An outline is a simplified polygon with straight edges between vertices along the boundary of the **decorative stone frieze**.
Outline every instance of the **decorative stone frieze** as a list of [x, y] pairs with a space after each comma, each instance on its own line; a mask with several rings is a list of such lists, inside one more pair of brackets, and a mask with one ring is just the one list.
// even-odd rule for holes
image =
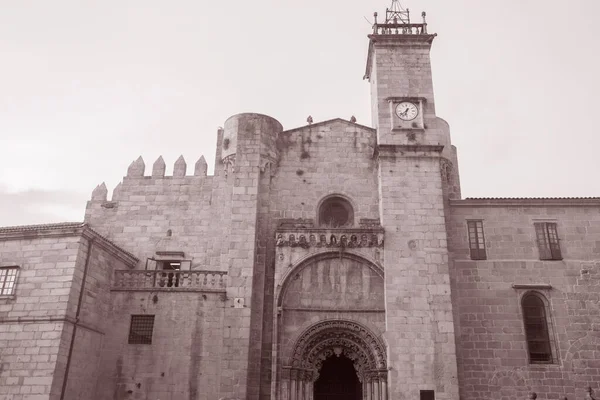
[[365, 229], [310, 229], [278, 230], [276, 233], [276, 247], [283, 247], [322, 248], [365, 248], [372, 247], [381, 248], [384, 244], [384, 234], [382, 228], [367, 228]]

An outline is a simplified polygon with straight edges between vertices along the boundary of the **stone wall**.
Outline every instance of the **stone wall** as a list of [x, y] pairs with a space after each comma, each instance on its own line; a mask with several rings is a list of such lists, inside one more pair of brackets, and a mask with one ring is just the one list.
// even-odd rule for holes
[[[88, 395], [95, 383], [95, 367], [94, 354], [98, 354], [99, 345], [107, 314], [109, 283], [113, 266], [123, 268], [136, 260], [130, 255], [123, 252], [82, 224], [57, 224], [37, 227], [21, 227], [0, 229], [0, 266], [20, 266], [14, 296], [0, 297], [0, 357], [2, 365], [0, 369], [0, 393], [12, 399], [33, 398], [58, 399], [62, 394], [65, 372], [69, 364], [70, 371], [67, 382]], [[82, 307], [78, 307], [82, 282], [86, 267], [88, 247], [91, 239], [99, 244], [90, 259], [86, 280], [87, 286], [82, 299]], [[73, 330], [76, 323], [82, 342], [75, 337], [76, 351], [70, 353], [69, 347], [73, 341]], [[75, 399], [80, 397], [70, 394], [68, 384], [64, 399]], [[87, 340], [91, 333], [93, 340]]]
[[18, 400], [35, 396], [47, 399], [59, 399], [63, 375], [66, 363], [65, 342], [62, 337], [65, 326], [73, 324], [67, 320], [68, 310], [73, 311], [75, 305], [70, 299], [74, 270], [84, 261], [79, 257], [82, 245], [82, 237], [9, 238], [0, 234], [0, 266], [18, 265], [20, 268], [14, 297], [0, 297], [0, 398], [8, 398]]
[[[146, 399], [194, 399], [211, 400], [219, 398], [222, 371], [235, 368], [223, 354], [223, 337], [239, 337], [235, 328], [223, 324], [225, 303], [223, 294], [217, 293], [183, 292], [129, 292], [113, 292], [107, 331], [104, 339], [95, 399], [102, 400]], [[131, 315], [155, 315], [152, 344], [128, 344]]]
[[[191, 269], [214, 270], [226, 270], [226, 265], [222, 264], [223, 239], [228, 233], [228, 218], [224, 218], [229, 207], [231, 190], [226, 190], [227, 182], [218, 176], [144, 176], [143, 160], [138, 159], [118, 186], [113, 194], [111, 201], [107, 201], [106, 190], [94, 193], [87, 206], [85, 221], [101, 234], [135, 254], [141, 260], [137, 268], [144, 269], [147, 258], [155, 257], [157, 251], [181, 251], [185, 253], [185, 258], [192, 261]], [[213, 221], [221, 221], [217, 225]]]
[[[557, 398], [562, 395], [571, 398], [584, 398], [584, 388], [590, 385], [595, 389], [600, 378], [600, 336], [597, 328], [600, 324], [600, 218], [597, 200], [507, 200], [467, 200], [452, 202], [449, 229], [449, 246], [452, 256], [452, 284], [456, 319], [459, 373], [461, 385], [461, 399], [478, 399], [496, 396], [500, 399], [525, 398], [528, 391], [534, 391], [542, 398]], [[540, 293], [548, 302], [548, 321], [554, 361], [547, 364], [529, 364], [520, 299], [529, 291]], [[540, 262], [533, 223], [542, 221], [556, 222], [563, 260]], [[469, 256], [466, 219], [482, 219], [483, 223], [488, 260], [472, 261]]]
[[289, 218], [316, 219], [318, 203], [327, 195], [340, 194], [350, 199], [354, 209], [356, 226], [362, 218], [375, 219], [379, 218], [377, 175], [376, 163], [373, 157], [376, 139], [374, 130], [363, 126], [338, 119], [284, 132], [280, 135], [278, 146], [280, 150], [280, 160], [273, 178], [271, 201], [271, 212], [274, 219]]
[[[72, 345], [65, 395], [65, 400], [91, 399], [95, 397], [97, 377], [100, 369], [100, 361], [106, 334], [111, 328], [111, 305], [110, 290], [112, 283], [114, 270], [130, 269], [136, 260], [123, 260], [113, 251], [107, 251], [96, 238], [88, 237], [80, 255], [84, 262], [79, 263], [73, 278], [74, 286], [70, 294], [76, 305], [81, 297], [81, 305], [72, 312], [71, 317], [79, 322], [76, 326], [72, 324], [66, 325], [63, 334], [63, 340]], [[85, 261], [87, 261], [87, 272], [85, 268]], [[88, 261], [88, 250], [90, 252]]]
[[434, 390], [437, 399], [455, 399], [458, 394], [458, 383], [456, 374], [454, 333], [448, 262], [446, 230], [444, 216], [442, 186], [439, 171], [439, 158], [430, 152], [408, 150], [409, 154], [402, 155], [390, 150], [380, 156], [380, 179], [382, 224], [386, 231], [385, 258], [386, 332], [390, 370], [389, 375], [389, 391], [391, 399], [406, 396], [417, 398], [420, 390]]

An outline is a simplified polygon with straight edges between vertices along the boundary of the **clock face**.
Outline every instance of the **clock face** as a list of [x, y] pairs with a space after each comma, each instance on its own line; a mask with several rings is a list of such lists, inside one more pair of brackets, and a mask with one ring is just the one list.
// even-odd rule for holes
[[396, 115], [402, 120], [409, 121], [413, 120], [418, 116], [419, 112], [417, 105], [411, 102], [404, 101], [397, 104], [395, 111]]

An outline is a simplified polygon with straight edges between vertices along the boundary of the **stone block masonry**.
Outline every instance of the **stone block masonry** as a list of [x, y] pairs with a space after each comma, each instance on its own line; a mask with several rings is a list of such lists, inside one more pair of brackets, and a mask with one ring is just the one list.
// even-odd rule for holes
[[[18, 266], [19, 272], [14, 294], [10, 296], [0, 297], [0, 358], [2, 365], [0, 376], [0, 396], [16, 400], [35, 399], [78, 399], [78, 395], [70, 395], [64, 385], [67, 366], [78, 357], [69, 351], [72, 341], [72, 332], [76, 326], [82, 332], [93, 332], [97, 335], [101, 335], [103, 315], [98, 318], [102, 305], [97, 303], [95, 298], [100, 297], [106, 310], [108, 284], [112, 273], [109, 268], [130, 264], [136, 259], [104, 239], [83, 224], [58, 224], [42, 226], [0, 229], [0, 266]], [[95, 383], [94, 375], [97, 362], [89, 364], [89, 350], [94, 347], [79, 341], [80, 355], [87, 357], [86, 368], [70, 370], [68, 377], [72, 384], [88, 388]], [[101, 259], [96, 269], [88, 276], [95, 281], [90, 284], [82, 296], [83, 302], [79, 302], [89, 243], [95, 240], [99, 244], [92, 262]]]
[[[498, 395], [514, 398], [525, 398], [530, 391], [535, 391], [539, 398], [584, 398], [584, 388], [597, 382], [600, 377], [600, 337], [595, 330], [600, 322], [600, 253], [597, 244], [600, 240], [600, 219], [597, 211], [600, 200], [588, 199], [476, 199], [452, 201], [448, 226], [452, 264], [452, 285], [456, 317], [459, 373], [461, 385], [461, 397], [465, 399], [478, 399]], [[544, 363], [532, 363], [529, 359], [521, 301], [524, 295], [532, 292], [541, 295], [547, 302], [546, 312], [551, 348], [551, 361]], [[549, 221], [557, 224], [563, 260], [540, 261], [534, 224], [541, 221]], [[482, 220], [488, 260], [470, 260], [466, 220]]]
[[[85, 223], [0, 228], [0, 267], [17, 267], [15, 291], [0, 297], [0, 400], [182, 400], [312, 400], [326, 393], [353, 400], [415, 400], [432, 391], [437, 400], [523, 399], [534, 390], [540, 399], [589, 397], [600, 378], [600, 199], [461, 199], [457, 152], [451, 143], [449, 125], [436, 115], [429, 51], [435, 37], [421, 24], [375, 24], [369, 43], [366, 76], [371, 84], [373, 128], [340, 118], [324, 121], [285, 131], [277, 120], [261, 114], [236, 114], [218, 128], [214, 176], [208, 176], [205, 158], [201, 156], [190, 173], [182, 156], [174, 162], [173, 176], [165, 176], [166, 161], [160, 156], [148, 171], [142, 157], [133, 162], [109, 199], [106, 184], [97, 185], [86, 208]], [[546, 223], [548, 250], [539, 252], [540, 233], [533, 226]], [[412, 120], [396, 108], [402, 103], [418, 111]], [[349, 368], [341, 386], [331, 375], [345, 366]], [[478, 233], [482, 239], [469, 240], [467, 219]], [[555, 260], [540, 260], [542, 254], [550, 254]], [[483, 246], [470, 252], [472, 242]]]
[[408, 395], [412, 398], [418, 398], [420, 390], [434, 390], [438, 399], [458, 399], [458, 384], [455, 359], [456, 355], [448, 263], [447, 242], [443, 208], [442, 187], [439, 171], [439, 159], [437, 153], [417, 153], [399, 158], [394, 147], [380, 152], [379, 169], [382, 225], [386, 231], [385, 262], [386, 330], [385, 337], [388, 344], [389, 380], [389, 398], [401, 398]]
[[[224, 337], [236, 336], [235, 328], [224, 326], [224, 314], [227, 303], [222, 293], [180, 292], [157, 291], [153, 292], [113, 291], [110, 313], [106, 324], [112, 328], [107, 330], [104, 338], [95, 390], [97, 400], [125, 400], [134, 398], [183, 399], [218, 399], [222, 371], [235, 366], [228, 357], [222, 357]], [[154, 315], [154, 326], [151, 344], [128, 344], [131, 315]]]

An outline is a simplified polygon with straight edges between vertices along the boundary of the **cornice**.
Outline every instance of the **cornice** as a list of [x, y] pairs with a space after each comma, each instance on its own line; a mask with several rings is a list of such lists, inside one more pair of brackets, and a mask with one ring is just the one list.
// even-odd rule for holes
[[553, 289], [551, 284], [538, 283], [526, 284], [517, 284], [515, 283], [510, 286], [514, 289], [519, 289], [532, 290], [536, 289], [547, 290]]
[[361, 129], [367, 130], [373, 132], [377, 130], [371, 127], [354, 122], [349, 121], [342, 118], [335, 118], [333, 119], [327, 120], [295, 128], [288, 130], [283, 131], [282, 134], [289, 134], [293, 133], [310, 128], [312, 129], [320, 127], [331, 123], [340, 122], [348, 125], [357, 127]]
[[461, 200], [450, 200], [450, 206], [459, 208], [464, 207], [600, 207], [600, 198], [594, 197], [588, 198], [469, 198]]
[[383, 144], [378, 144], [375, 149], [374, 154], [374, 158], [394, 158], [398, 156], [403, 156], [407, 155], [411, 156], [438, 157], [445, 147], [442, 145], [405, 145]]

